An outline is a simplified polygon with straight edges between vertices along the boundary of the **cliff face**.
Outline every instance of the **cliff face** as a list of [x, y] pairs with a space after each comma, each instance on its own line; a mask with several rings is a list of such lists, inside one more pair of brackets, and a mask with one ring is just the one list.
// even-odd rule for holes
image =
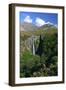
[[23, 52], [27, 50], [28, 51], [32, 52], [33, 55], [37, 54], [36, 53], [36, 51], [39, 45], [39, 36], [33, 36], [35, 35], [31, 36], [25, 40], [23, 41], [21, 41], [21, 48], [19, 49], [23, 49], [21, 51]]

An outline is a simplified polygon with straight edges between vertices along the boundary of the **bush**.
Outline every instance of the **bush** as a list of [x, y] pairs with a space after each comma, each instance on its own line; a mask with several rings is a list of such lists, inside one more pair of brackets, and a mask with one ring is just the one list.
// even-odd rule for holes
[[[36, 55], [33, 55], [31, 51], [25, 50], [22, 54], [21, 52], [20, 61], [20, 77], [33, 77], [48, 76], [56, 76], [58, 72], [57, 69], [58, 71], [57, 61], [58, 63], [58, 58], [57, 51], [58, 53], [57, 48], [57, 33], [53, 33], [55, 34], [48, 35], [50, 34], [42, 36], [42, 39], [40, 36], [39, 40], [39, 44], [37, 41], [36, 45], [38, 46], [37, 50]], [[38, 44], [40, 45], [37, 45]]]

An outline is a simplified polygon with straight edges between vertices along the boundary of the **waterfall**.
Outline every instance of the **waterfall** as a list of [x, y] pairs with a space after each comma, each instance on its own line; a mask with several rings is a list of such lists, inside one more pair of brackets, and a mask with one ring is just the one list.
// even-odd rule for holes
[[33, 41], [33, 55], [35, 55], [35, 46]]
[[35, 46], [34, 39], [34, 35], [32, 38], [32, 52], [34, 56], [35, 54]]

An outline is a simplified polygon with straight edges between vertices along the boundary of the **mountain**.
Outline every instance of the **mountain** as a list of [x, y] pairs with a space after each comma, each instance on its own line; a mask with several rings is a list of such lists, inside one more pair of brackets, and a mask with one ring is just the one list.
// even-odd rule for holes
[[39, 28], [38, 27], [30, 23], [25, 23], [25, 22], [21, 24], [20, 27], [20, 31], [35, 31]]
[[[31, 51], [33, 46], [32, 47], [33, 41], [38, 41], [35, 43], [39, 43], [39, 41], [40, 35], [42, 39], [44, 36], [49, 36], [50, 37], [56, 34], [57, 34], [57, 29], [54, 25], [48, 24], [46, 24], [40, 27], [38, 27], [30, 23], [24, 23], [20, 25], [20, 38], [21, 42], [20, 40], [21, 48], [22, 48], [21, 51], [25, 51], [23, 50], [27, 51], [28, 49], [29, 51], [33, 52]], [[38, 47], [38, 46], [39, 45], [35, 46]], [[35, 47], [35, 49], [36, 49], [36, 48]]]
[[21, 24], [20, 27], [20, 31], [31, 31], [44, 30], [51, 30], [52, 29], [57, 30], [57, 27], [52, 24], [46, 24], [40, 27], [38, 27], [31, 23], [25, 23], [25, 22]]
[[46, 30], [57, 29], [57, 27], [52, 24], [46, 24], [42, 26], [38, 29], [42, 30]]

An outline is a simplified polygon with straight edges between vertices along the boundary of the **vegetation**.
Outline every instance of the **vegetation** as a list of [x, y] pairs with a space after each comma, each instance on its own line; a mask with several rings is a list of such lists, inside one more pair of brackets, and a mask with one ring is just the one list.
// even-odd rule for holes
[[[58, 43], [57, 45], [57, 38], [58, 38], [57, 34], [57, 30], [49, 30], [44, 32], [44, 31], [41, 32], [40, 30], [39, 33], [37, 29], [37, 32], [32, 32], [34, 33], [30, 32], [26, 33], [24, 31], [21, 35], [20, 40], [20, 52], [21, 50], [20, 55], [20, 77], [33, 77], [48, 76], [56, 76], [58, 73], [58, 65], [57, 67], [58, 61], [58, 55], [57, 51], [58, 53], [57, 49], [58, 51], [57, 47]], [[39, 36], [39, 39], [37, 39], [35, 44], [37, 47], [35, 54], [34, 56], [32, 53], [31, 48], [29, 48], [27, 44], [25, 46], [25, 42], [27, 42], [27, 38], [28, 40], [29, 36], [30, 38], [33, 33], [35, 36]]]

